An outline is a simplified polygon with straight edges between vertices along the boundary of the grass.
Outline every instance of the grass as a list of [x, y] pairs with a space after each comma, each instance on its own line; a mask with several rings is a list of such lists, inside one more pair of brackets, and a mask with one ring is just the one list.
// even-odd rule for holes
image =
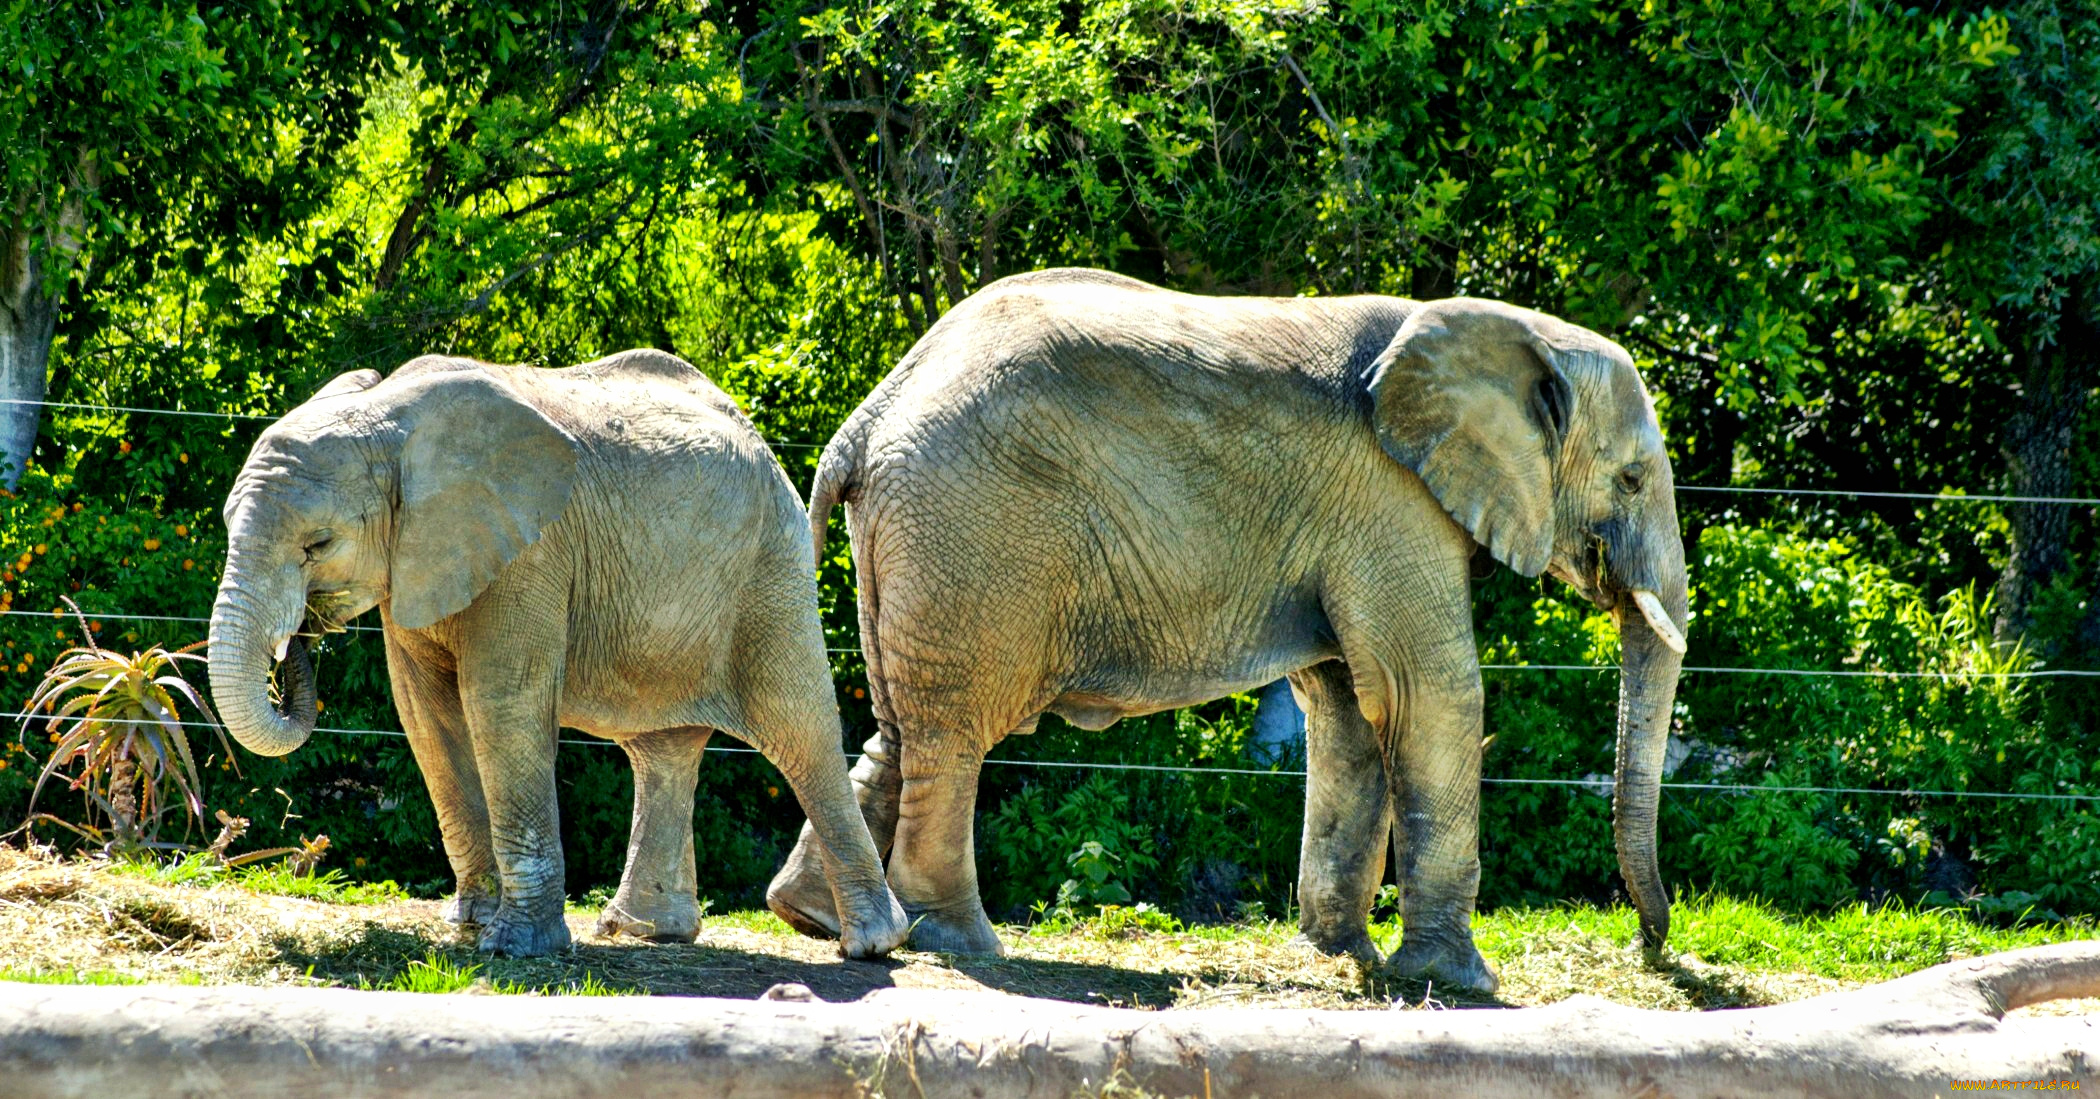
[[[30, 969], [0, 968], [0, 981], [34, 984], [108, 986], [141, 985], [151, 983], [144, 978], [112, 970], [76, 970], [70, 969], [49, 971]], [[201, 978], [177, 981], [183, 984], [203, 984]]]
[[[491, 959], [437, 917], [439, 902], [404, 898], [396, 888], [300, 878], [256, 866], [229, 872], [188, 861], [157, 866], [71, 862], [0, 850], [0, 980], [98, 984], [169, 983], [333, 986], [414, 992], [567, 995], [704, 995], [752, 999], [776, 982], [800, 982], [828, 1000], [851, 1000], [881, 988], [987, 989], [1087, 1003], [1178, 1009], [1241, 1006], [1365, 1009], [1430, 1006], [1538, 1005], [1586, 993], [1641, 1007], [1690, 1010], [1778, 1003], [1907, 973], [1961, 957], [2095, 934], [2090, 923], [1993, 928], [1956, 911], [1860, 906], [1800, 917], [1754, 902], [1714, 896], [1682, 898], [1674, 909], [1670, 961], [1650, 966], [1635, 943], [1635, 919], [1628, 909], [1577, 905], [1497, 911], [1476, 918], [1475, 939], [1503, 979], [1498, 997], [1471, 997], [1416, 982], [1366, 981], [1352, 961], [1320, 955], [1297, 940], [1292, 922], [1258, 919], [1222, 926], [1184, 927], [1163, 913], [1130, 909], [1005, 929], [1006, 958], [955, 957], [904, 951], [880, 962], [841, 962], [830, 943], [800, 937], [767, 911], [737, 911], [707, 916], [698, 943], [669, 945], [595, 937], [592, 904], [571, 907], [572, 951], [545, 959]], [[1399, 941], [1397, 923], [1374, 924], [1373, 935], [1387, 949]], [[2100, 1002], [2078, 1001], [2053, 1010], [2100, 1012]]]
[[482, 974], [485, 962], [466, 963], [433, 951], [420, 960], [412, 961], [389, 981], [379, 985], [363, 982], [360, 987], [369, 990], [433, 993], [481, 992], [499, 994], [542, 994], [600, 996], [647, 994], [646, 990], [614, 989], [587, 972], [578, 979], [552, 985], [531, 986], [511, 981], [494, 980]]
[[331, 870], [304, 876], [280, 863], [258, 863], [229, 869], [219, 860], [201, 852], [166, 861], [118, 861], [108, 864], [108, 872], [175, 885], [230, 885], [253, 893], [304, 898], [338, 904], [373, 905], [407, 901], [410, 896], [396, 883], [390, 880], [373, 883], [354, 882], [343, 878], [339, 871]]

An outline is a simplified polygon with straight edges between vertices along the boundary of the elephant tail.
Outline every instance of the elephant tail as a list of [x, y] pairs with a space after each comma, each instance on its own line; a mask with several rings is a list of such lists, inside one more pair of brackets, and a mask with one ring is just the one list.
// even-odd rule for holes
[[853, 422], [849, 422], [826, 446], [813, 481], [809, 501], [808, 514], [816, 563], [821, 568], [826, 540], [829, 514], [837, 504], [850, 501], [857, 487], [855, 480], [860, 460], [861, 440]]

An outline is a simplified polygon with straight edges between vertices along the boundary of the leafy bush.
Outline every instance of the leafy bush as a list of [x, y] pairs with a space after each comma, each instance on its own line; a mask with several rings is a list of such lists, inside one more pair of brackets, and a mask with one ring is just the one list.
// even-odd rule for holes
[[984, 879], [986, 904], [1006, 912], [1052, 896], [1061, 905], [1088, 906], [1129, 903], [1132, 893], [1112, 875], [1144, 880], [1158, 867], [1152, 828], [1133, 811], [1128, 790], [1108, 774], [1096, 774], [1061, 795], [1045, 786], [1031, 784], [1000, 804], [984, 821], [980, 833], [987, 873]]
[[[2034, 681], [2004, 675], [2037, 667], [2027, 651], [1993, 643], [1989, 597], [1964, 587], [1932, 599], [1840, 540], [1812, 538], [1773, 526], [1712, 526], [1703, 532], [1695, 562], [1691, 640], [1697, 665], [1910, 675], [1797, 676], [1685, 673], [1672, 732], [1687, 759], [1671, 780], [1751, 785], [1744, 793], [1665, 790], [1660, 845], [1667, 877], [1676, 884], [1736, 890], [1805, 909], [1844, 903], [1864, 895], [1924, 898], [1936, 891], [1996, 912], [1995, 893], [2033, 897], [2061, 912], [2093, 911], [2100, 898], [2094, 875], [2090, 803], [1944, 797], [1967, 790], [2092, 794], [2095, 732], [2077, 723], [2050, 719]], [[1490, 785], [1483, 794], [1483, 898], [1490, 903], [1534, 902], [1573, 895], [1607, 900], [1618, 888], [1607, 798], [1587, 788]], [[1612, 674], [1489, 671], [1487, 777], [1580, 779], [1611, 773]], [[1617, 643], [1607, 617], [1505, 574], [1482, 585], [1483, 656], [1496, 663], [1613, 664]], [[1762, 793], [1774, 785], [1893, 790], [1888, 794]]]
[[1832, 828], [1837, 819], [1829, 795], [1782, 792], [1782, 788], [1796, 784], [1790, 771], [1769, 775], [1748, 793], [1730, 799], [1708, 799], [1702, 803], [1712, 822], [1694, 836], [1691, 843], [1710, 872], [1709, 885], [1731, 895], [1761, 898], [1794, 908], [1815, 908], [1852, 894], [1851, 872], [1860, 859], [1860, 851]]

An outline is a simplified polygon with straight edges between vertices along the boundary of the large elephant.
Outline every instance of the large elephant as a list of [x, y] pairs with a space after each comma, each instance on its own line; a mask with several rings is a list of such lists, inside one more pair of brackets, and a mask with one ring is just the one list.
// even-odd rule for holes
[[[787, 777], [821, 840], [848, 957], [879, 955], [902, 943], [907, 929], [849, 782], [818, 614], [806, 513], [770, 451], [729, 397], [681, 359], [644, 349], [557, 371], [425, 356], [382, 378], [370, 369], [342, 375], [261, 435], [225, 503], [229, 552], [210, 627], [210, 680], [222, 717], [238, 742], [259, 753], [282, 756], [303, 744], [315, 726], [317, 702], [303, 638], [378, 606], [395, 701], [434, 804], [457, 887], [447, 918], [480, 928], [480, 949], [529, 956], [567, 947], [555, 778], [556, 728], [566, 725], [619, 742], [635, 766], [635, 803], [627, 866], [603, 928], [690, 940], [698, 930], [692, 809], [699, 760], [711, 730], [724, 730], [757, 746]], [[268, 694], [273, 653], [281, 663], [283, 710]]]
[[[1687, 581], [1668, 460], [1650, 400], [1624, 349], [1598, 335], [1534, 312], [1484, 300], [1212, 298], [1176, 293], [1100, 271], [1052, 270], [997, 281], [946, 314], [848, 420], [824, 452], [809, 510], [818, 533], [833, 502], [848, 501], [864, 648], [879, 729], [854, 773], [862, 806], [923, 949], [998, 952], [976, 885], [971, 823], [980, 762], [990, 746], [1053, 713], [1084, 729], [1250, 689], [1287, 674], [1308, 715], [1309, 786], [1299, 888], [1303, 930], [1316, 945], [1377, 961], [1365, 928], [1391, 818], [1398, 838], [1405, 924], [1394, 970], [1482, 990], [1497, 984], [1469, 935], [1479, 873], [1477, 838], [1483, 695], [1472, 626], [1469, 561], [1479, 546], [1527, 577], [1549, 571], [1618, 618], [1623, 648], [1615, 826], [1621, 864], [1647, 943], [1661, 944], [1669, 915], [1654, 848], [1659, 773], [1683, 646]], [[831, 920], [809, 833], [768, 891], [775, 912], [814, 935]]]

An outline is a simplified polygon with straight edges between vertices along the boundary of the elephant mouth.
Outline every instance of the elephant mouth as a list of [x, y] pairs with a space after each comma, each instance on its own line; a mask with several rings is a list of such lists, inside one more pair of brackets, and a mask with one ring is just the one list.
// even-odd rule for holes
[[312, 592], [307, 600], [301, 626], [298, 632], [301, 636], [317, 638], [327, 634], [346, 631], [352, 597], [346, 590]]
[[1657, 592], [1647, 587], [1630, 587], [1615, 580], [1611, 574], [1607, 542], [1601, 537], [1592, 534], [1586, 541], [1579, 568], [1555, 572], [1588, 600], [1621, 622], [1626, 612], [1625, 601], [1630, 601], [1663, 644], [1681, 657], [1688, 649], [1684, 633], [1671, 617]]

